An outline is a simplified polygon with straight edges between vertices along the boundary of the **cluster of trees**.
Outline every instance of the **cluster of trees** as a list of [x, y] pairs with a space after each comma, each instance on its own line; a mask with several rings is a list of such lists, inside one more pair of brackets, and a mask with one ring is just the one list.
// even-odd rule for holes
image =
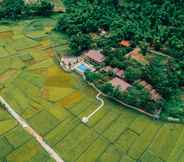
[[133, 106], [144, 109], [146, 111], [151, 113], [155, 113], [156, 111], [157, 110], [163, 107], [164, 100], [155, 101], [151, 99], [149, 92], [145, 90], [145, 88], [141, 85], [137, 83], [133, 83], [131, 87], [126, 91], [122, 91], [117, 87], [113, 87], [111, 83], [102, 81], [104, 78], [103, 74], [94, 72], [87, 71], [86, 73], [85, 71], [85, 76], [87, 81], [95, 83], [96, 86], [104, 93], [112, 97], [114, 97], [118, 99], [123, 102]]
[[179, 77], [182, 77], [182, 70], [180, 67], [180, 66], [175, 60], [171, 59], [161, 59], [157, 57], [154, 57], [150, 62], [150, 64], [146, 66], [145, 71], [145, 80], [146, 80], [154, 86], [157, 90], [164, 98], [169, 99], [171, 96], [175, 95], [176, 90], [180, 88], [180, 86], [184, 84], [183, 80]]
[[103, 92], [108, 95], [116, 98], [123, 102], [136, 107], [143, 109], [147, 112], [154, 113], [159, 109], [163, 108], [163, 106], [164, 100], [161, 100], [155, 101], [150, 98], [150, 95], [148, 91], [146, 91], [142, 85], [136, 84], [134, 83], [128, 90], [123, 92], [118, 89], [120, 88], [114, 88], [111, 83], [105, 83], [99, 86], [99, 87], [102, 91]]
[[0, 2], [0, 19], [4, 18], [13, 19], [21, 18], [27, 16], [38, 15], [45, 16], [50, 14], [51, 13], [54, 6], [52, 2], [49, 0], [37, 0], [36, 2], [28, 4], [27, 2], [26, 4], [24, 0], [2, 0], [4, 1]]
[[101, 29], [107, 30], [110, 34], [107, 41], [109, 46], [110, 44], [112, 48], [115, 42], [116, 45], [118, 41], [122, 39], [126, 39], [131, 40], [135, 44], [141, 46], [144, 52], [149, 47], [155, 48], [157, 50], [162, 50], [167, 51], [168, 54], [177, 57], [183, 56], [184, 40], [183, 36], [184, 32], [183, 24], [184, 26], [184, 17], [183, 15], [184, 11], [184, 4], [182, 0], [158, 0], [160, 1], [154, 0], [102, 0], [65, 0], [66, 12], [61, 18], [58, 25], [58, 30], [64, 31], [71, 35], [75, 35], [79, 32], [86, 34], [93, 32], [97, 32]]

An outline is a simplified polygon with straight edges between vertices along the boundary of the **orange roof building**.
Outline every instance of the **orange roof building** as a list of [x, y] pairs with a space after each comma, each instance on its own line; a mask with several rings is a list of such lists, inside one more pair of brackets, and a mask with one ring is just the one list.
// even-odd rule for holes
[[148, 64], [148, 62], [145, 58], [140, 52], [140, 48], [135, 48], [135, 49], [126, 55], [127, 56], [132, 58], [133, 59], [134, 59], [139, 62], [144, 64]]
[[125, 47], [130, 47], [130, 42], [127, 40], [123, 40], [120, 42], [120, 46], [121, 45]]

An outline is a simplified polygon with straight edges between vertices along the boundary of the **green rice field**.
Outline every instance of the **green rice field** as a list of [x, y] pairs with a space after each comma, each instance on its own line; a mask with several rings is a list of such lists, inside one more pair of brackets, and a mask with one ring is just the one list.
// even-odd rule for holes
[[[4, 24], [0, 25], [0, 93], [9, 103], [45, 140], [66, 162], [184, 162], [184, 126], [181, 124], [165, 123], [158, 121], [154, 121], [140, 114], [130, 110], [112, 101], [105, 99], [105, 105], [86, 125], [81, 122], [81, 118], [88, 115], [100, 104], [95, 100], [96, 92], [87, 85], [77, 74], [64, 72], [56, 63], [54, 56], [55, 52], [66, 55], [69, 50], [67, 39], [65, 35], [60, 35], [52, 31], [57, 21], [53, 18], [34, 18], [36, 19], [22, 21], [9, 25]], [[0, 109], [0, 162], [54, 162], [32, 137], [24, 131], [10, 115], [2, 109]]]

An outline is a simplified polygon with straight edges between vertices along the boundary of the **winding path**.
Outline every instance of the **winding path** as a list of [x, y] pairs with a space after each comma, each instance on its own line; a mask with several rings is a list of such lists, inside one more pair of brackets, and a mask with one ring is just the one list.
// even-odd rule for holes
[[103, 93], [99, 92], [96, 97], [97, 100], [101, 102], [101, 105], [94, 111], [86, 117], [83, 117], [82, 120], [83, 123], [87, 123], [91, 117], [97, 113], [104, 105], [104, 101], [101, 97], [100, 99], [100, 95]]
[[3, 97], [0, 96], [0, 104], [1, 102], [3, 106], [4, 104], [4, 107], [16, 120], [28, 133], [32, 135], [35, 139], [45, 150], [50, 156], [51, 157], [57, 162], [64, 162], [64, 160], [49, 146], [37, 132], [30, 126], [29, 125], [20, 115], [13, 110], [9, 104], [5, 101]]

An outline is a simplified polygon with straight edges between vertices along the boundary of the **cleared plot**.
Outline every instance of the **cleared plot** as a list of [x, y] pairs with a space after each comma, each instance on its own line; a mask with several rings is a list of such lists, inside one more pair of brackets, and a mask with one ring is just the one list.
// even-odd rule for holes
[[[121, 157], [121, 154], [114, 146], [110, 145], [100, 157], [97, 161], [98, 162], [119, 162]], [[122, 161], [125, 162], [129, 162], [127, 161]]]
[[[155, 155], [151, 152], [150, 151], [146, 151], [141, 158], [141, 162], [149, 162], [147, 161], [152, 162], [162, 162], [164, 161], [160, 159]], [[174, 162], [174, 161], [173, 160], [173, 162]]]
[[135, 117], [135, 114], [130, 114], [129, 112], [125, 111], [124, 111], [118, 119], [111, 124], [113, 125], [110, 125], [110, 127], [106, 129], [104, 133], [103, 133], [105, 137], [106, 137], [112, 142], [118, 138], [121, 134], [121, 133], [125, 131], [133, 121]]
[[[136, 162], [136, 160], [131, 159], [129, 156], [125, 155], [123, 155], [120, 161], [121, 162]], [[151, 161], [146, 161], [149, 162]], [[142, 161], [141, 160], [141, 162], [142, 162]]]
[[104, 132], [104, 131], [110, 127], [110, 125], [112, 125], [117, 119], [120, 115], [119, 112], [119, 110], [115, 108], [116, 109], [112, 109], [108, 114], [104, 116], [104, 118], [97, 123], [94, 128], [95, 128], [96, 131], [100, 133]]
[[20, 55], [19, 57], [22, 61], [29, 62], [27, 61], [32, 61], [33, 59], [32, 55], [28, 53], [24, 53]]
[[2, 47], [0, 47], [0, 57], [8, 56], [8, 51], [6, 51], [6, 49]]
[[55, 162], [55, 160], [51, 159], [47, 153], [43, 151], [42, 151], [38, 153], [31, 158], [32, 159], [27, 162], [52, 162], [50, 161]]
[[8, 120], [11, 116], [1, 107], [0, 108], [0, 121]]
[[59, 121], [63, 121], [68, 118], [72, 116], [71, 115], [67, 110], [60, 106], [61, 105], [55, 104], [57, 105], [54, 105], [48, 108], [47, 111], [57, 118]]
[[44, 94], [45, 98], [46, 98], [50, 101], [56, 102], [56, 101], [60, 100], [65, 97], [68, 96], [74, 92], [74, 89], [70, 88], [66, 88], [54, 87], [45, 87], [43, 91], [45, 92], [45, 96]]
[[143, 132], [147, 127], [150, 123], [149, 121], [145, 116], [141, 115], [137, 117], [134, 122], [130, 125], [129, 129], [130, 129], [140, 135], [142, 132], [143, 134]]
[[15, 127], [17, 125], [16, 121], [15, 121], [11, 119], [7, 119], [9, 120], [0, 121], [0, 135], [1, 135]]
[[97, 160], [98, 158], [104, 151], [108, 145], [107, 141], [103, 138], [99, 137], [87, 150], [87, 151], [83, 153], [77, 161], [78, 162], [93, 162]]
[[83, 97], [79, 102], [75, 104], [70, 107], [68, 105], [67, 109], [73, 113], [73, 114], [78, 115], [82, 112], [89, 108], [89, 106], [93, 104], [94, 102], [94, 100], [89, 99], [85, 97]]
[[167, 124], [166, 126], [165, 124], [159, 132], [155, 139], [149, 148], [151, 152], [152, 152], [156, 155], [161, 159], [165, 160], [165, 161], [167, 160], [169, 155], [172, 151], [174, 146], [175, 146], [177, 141], [176, 140], [180, 135], [182, 131], [181, 126], [182, 125], [172, 124]]
[[0, 154], [0, 159], [6, 157], [13, 149], [14, 148], [10, 145], [5, 137], [0, 137], [0, 151], [1, 149]]
[[40, 69], [47, 69], [48, 67], [53, 65], [53, 60], [51, 59], [47, 59], [49, 60], [44, 60], [35, 64], [34, 64], [28, 67], [30, 68], [27, 69], [31, 70]]
[[129, 152], [128, 151], [133, 143], [135, 142], [138, 137], [138, 135], [133, 132], [132, 131], [128, 129], [127, 131], [126, 129], [116, 141], [116, 145], [119, 147], [121, 147], [119, 148], [123, 151]]
[[81, 80], [76, 80], [76, 77], [74, 76], [67, 75], [69, 74], [65, 72], [60, 68], [56, 66], [54, 66], [47, 68], [48, 70], [47, 75], [47, 79], [45, 85], [46, 86], [52, 87], [52, 86], [54, 87], [73, 88], [75, 84], [76, 85], [81, 83], [77, 83]]
[[15, 148], [19, 147], [20, 146], [31, 138], [31, 136], [24, 131], [19, 125], [18, 127], [17, 127], [13, 129], [5, 135], [5, 136], [10, 144]]
[[9, 87], [7, 92], [7, 89], [6, 92], [4, 94], [5, 97], [10, 104], [10, 105], [14, 107], [14, 108], [17, 112], [22, 113], [27, 107], [28, 103], [28, 99], [19, 89], [12, 86], [13, 87]]
[[25, 71], [24, 72], [23, 71], [19, 77], [19, 79], [21, 79], [25, 80], [31, 84], [39, 88], [41, 88], [43, 86], [44, 82], [44, 78], [41, 76], [37, 74], [31, 72]]
[[31, 39], [25, 37], [21, 37], [16, 39], [15, 38], [13, 45], [12, 43], [13, 48], [17, 50], [17, 51], [29, 48], [38, 46], [39, 44], [35, 41]]
[[71, 161], [69, 162], [76, 161], [76, 160], [82, 153], [86, 151], [86, 150], [93, 142], [97, 137], [97, 136], [94, 132], [90, 131], [90, 129], [85, 126], [81, 124], [82, 125], [80, 125], [73, 129], [73, 131], [69, 134], [60, 142], [56, 145], [56, 149], [63, 157], [66, 161]]
[[74, 128], [78, 125], [80, 121], [77, 119], [73, 117], [70, 117], [70, 118], [64, 121], [58, 125], [43, 138], [51, 145], [55, 145], [64, 138], [67, 134], [71, 133]]
[[30, 160], [42, 150], [42, 148], [34, 141], [32, 140], [28, 142], [23, 145], [11, 153], [7, 156], [7, 161], [10, 162], [26, 162]]
[[184, 131], [182, 128], [182, 132], [180, 136], [177, 140], [177, 142], [174, 148], [169, 156], [167, 161], [170, 162], [175, 162], [173, 161], [182, 162], [184, 161]]
[[59, 101], [59, 104], [63, 107], [65, 108], [70, 107], [73, 105], [74, 105], [80, 101], [82, 97], [80, 96], [82, 96], [80, 92], [76, 91], [78, 92], [73, 92], [73, 93], [65, 97]]
[[56, 126], [59, 122], [59, 120], [58, 120], [51, 114], [46, 111], [43, 111], [39, 113], [34, 116], [30, 119], [29, 120], [30, 125], [41, 135], [42, 135], [42, 136], [46, 134], [52, 129], [56, 127]]
[[158, 131], [161, 125], [147, 121], [149, 123], [149, 127], [147, 127], [143, 133], [139, 136], [138, 137], [134, 143], [132, 145], [128, 153], [129, 156], [135, 159], [139, 159], [144, 152], [145, 152], [149, 145], [150, 145], [157, 134]]

